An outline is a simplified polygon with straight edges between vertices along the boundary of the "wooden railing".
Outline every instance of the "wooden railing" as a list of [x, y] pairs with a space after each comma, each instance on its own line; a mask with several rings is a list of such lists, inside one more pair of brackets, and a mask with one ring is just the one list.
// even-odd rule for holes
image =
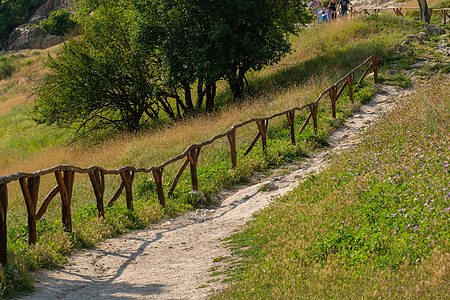
[[[309, 109], [309, 114], [306, 119], [298, 134], [302, 133], [312, 118], [315, 133], [317, 133], [318, 123], [317, 113], [319, 102], [328, 93], [331, 100], [332, 117], [336, 119], [336, 103], [346, 86], [349, 88], [349, 97], [353, 104], [353, 89], [355, 73], [362, 68], [366, 68], [357, 84], [361, 83], [365, 76], [372, 70], [374, 71], [374, 82], [378, 84], [378, 56], [371, 56], [365, 61], [319, 95], [316, 101], [299, 107], [295, 107], [268, 117], [251, 119], [236, 125], [227, 131], [201, 143], [191, 145], [181, 154], [157, 166], [148, 168], [137, 168], [129, 166], [113, 170], [109, 170], [96, 166], [92, 166], [88, 168], [82, 168], [70, 165], [61, 165], [32, 173], [20, 173], [0, 177], [0, 261], [3, 265], [7, 265], [7, 223], [8, 201], [8, 184], [13, 181], [19, 181], [27, 209], [28, 221], [28, 243], [33, 246], [37, 241], [36, 220], [42, 218], [52, 200], [59, 193], [61, 197], [62, 209], [62, 222], [66, 231], [72, 232], [71, 207], [75, 173], [88, 173], [96, 199], [99, 219], [105, 216], [104, 207], [105, 175], [120, 175], [122, 182], [112, 198], [108, 201], [107, 206], [112, 206], [125, 189], [127, 209], [133, 210], [133, 201], [132, 186], [135, 173], [152, 173], [155, 183], [159, 202], [162, 206], [166, 206], [165, 194], [163, 188], [163, 172], [165, 167], [179, 160], [185, 159], [184, 163], [174, 178], [167, 195], [172, 194], [182, 174], [189, 164], [190, 168], [192, 190], [198, 190], [197, 163], [201, 148], [210, 144], [221, 138], [227, 137], [230, 146], [231, 166], [234, 170], [237, 164], [236, 131], [241, 127], [256, 122], [258, 132], [243, 155], [247, 155], [255, 145], [257, 141], [261, 138], [263, 152], [267, 149], [266, 141], [268, 124], [271, 119], [285, 115], [290, 125], [291, 143], [295, 145], [295, 136], [294, 123], [295, 111], [300, 111], [304, 109]], [[46, 195], [38, 210], [38, 199], [40, 180], [41, 176], [55, 174], [56, 186]]]
[[[356, 8], [350, 7], [350, 15], [353, 16], [359, 14], [367, 15], [376, 14], [383, 10], [390, 10], [392, 9], [394, 13], [398, 16], [404, 17], [402, 10], [420, 10], [420, 7], [408, 7], [394, 6], [392, 7], [376, 7], [366, 8], [368, 7]], [[450, 20], [450, 8], [443, 8], [439, 9], [431, 9], [431, 12], [438, 11], [440, 11], [443, 19], [443, 24], [446, 25], [447, 19], [448, 17]]]

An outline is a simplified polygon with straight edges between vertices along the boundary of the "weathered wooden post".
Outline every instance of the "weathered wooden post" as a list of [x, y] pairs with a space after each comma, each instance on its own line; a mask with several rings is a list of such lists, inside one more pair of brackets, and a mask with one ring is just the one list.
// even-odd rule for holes
[[337, 86], [335, 85], [333, 85], [330, 89], [329, 91], [331, 103], [332, 109], [332, 117], [335, 118], [337, 117], [336, 109], [337, 95]]
[[259, 131], [260, 135], [261, 133], [262, 142], [262, 146], [263, 152], [265, 152], [267, 147], [266, 141], [267, 135], [268, 118], [264, 120], [257, 120], [256, 123], [258, 127]]
[[190, 164], [191, 178], [191, 182], [192, 188], [194, 191], [198, 190], [198, 184], [197, 167], [197, 163], [201, 148], [194, 148], [189, 152], [187, 157], [188, 157]]
[[102, 170], [97, 170], [99, 169], [92, 171], [89, 172], [89, 177], [93, 187], [94, 192], [97, 202], [98, 217], [100, 218], [104, 218], [105, 217], [104, 208], [104, 200], [103, 202], [104, 196], [105, 185], [104, 176], [104, 171]]
[[134, 210], [133, 205], [133, 204], [132, 183], [134, 178], [134, 171], [127, 170], [120, 173], [121, 178], [124, 185], [125, 186], [126, 198], [127, 209], [130, 210]]
[[8, 184], [4, 183], [0, 185], [0, 261], [3, 267], [7, 265], [7, 216], [8, 202], [7, 185]]
[[315, 102], [310, 105], [311, 114], [313, 119], [314, 133], [317, 134], [318, 126], [317, 112], [318, 110], [318, 102]]
[[231, 157], [232, 169], [235, 169], [237, 164], [237, 155], [236, 144], [236, 140], [235, 135], [236, 137], [236, 132], [234, 128], [230, 133], [227, 134], [227, 137], [230, 144], [230, 153]]
[[378, 84], [378, 56], [374, 56], [372, 59], [372, 64], [374, 71], [374, 83], [377, 84]]
[[295, 136], [295, 129], [294, 124], [295, 114], [295, 110], [293, 110], [288, 112], [287, 111], [286, 116], [290, 126], [290, 132], [291, 140], [291, 144], [295, 146], [296, 145]]
[[72, 233], [71, 207], [71, 205], [73, 186], [75, 172], [70, 170], [68, 171], [64, 171], [64, 176], [61, 171], [56, 171], [55, 174], [56, 180], [58, 184], [60, 192], [62, 204], [62, 220], [65, 230]]
[[165, 201], [165, 197], [163, 189], [163, 185], [162, 176], [164, 168], [159, 168], [161, 169], [152, 170], [152, 171], [156, 185], [158, 199], [160, 204], [164, 207], [166, 206]]
[[353, 93], [354, 77], [354, 73], [350, 73], [347, 77], [346, 79], [348, 87], [349, 87], [349, 94], [350, 100], [353, 105], [354, 101]]
[[40, 176], [32, 178], [22, 178], [24, 177], [19, 178], [19, 181], [26, 204], [28, 217], [28, 221], [29, 245], [35, 245], [37, 241], [36, 213], [40, 180]]
[[[302, 129], [300, 129], [298, 134], [300, 135], [306, 127], [308, 124], [312, 116], [312, 112], [309, 113], [307, 117], [301, 128]], [[310, 108], [311, 111], [311, 106], [309, 106]]]
[[186, 160], [176, 175], [170, 187], [168, 192], [168, 196], [170, 196], [172, 195], [175, 188], [177, 184], [179, 179], [183, 173], [185, 169], [189, 163], [189, 159], [187, 157]]

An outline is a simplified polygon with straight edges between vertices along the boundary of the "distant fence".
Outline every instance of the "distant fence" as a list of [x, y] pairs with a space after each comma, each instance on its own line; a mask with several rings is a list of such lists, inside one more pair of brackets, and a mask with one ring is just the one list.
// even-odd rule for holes
[[[398, 16], [404, 17], [402, 10], [420, 10], [420, 7], [404, 7], [394, 6], [392, 7], [386, 7], [360, 8], [356, 9], [352, 7], [350, 7], [350, 15], [353, 16], [358, 14], [369, 15], [373, 14], [377, 14], [381, 11], [386, 10], [390, 10], [392, 9], [394, 13]], [[443, 24], [446, 25], [447, 19], [450, 19], [450, 8], [442, 8], [440, 9], [430, 9], [431, 13], [435, 11], [440, 11], [443, 19]]]
[[[13, 175], [0, 177], [0, 261], [3, 265], [7, 265], [7, 237], [8, 183], [18, 180], [25, 200], [28, 218], [28, 239], [29, 245], [34, 245], [37, 241], [37, 235], [36, 220], [42, 218], [52, 200], [56, 195], [60, 194], [62, 206], [62, 222], [66, 231], [72, 232], [71, 207], [75, 173], [88, 173], [96, 199], [99, 219], [105, 216], [104, 207], [105, 175], [120, 175], [122, 180], [119, 187], [111, 199], [107, 202], [107, 206], [112, 206], [125, 189], [127, 209], [133, 210], [133, 201], [132, 186], [135, 173], [153, 173], [159, 203], [165, 207], [165, 194], [163, 188], [163, 172], [165, 167], [179, 160], [186, 159], [173, 180], [167, 195], [172, 194], [182, 174], [188, 165], [190, 166], [191, 184], [193, 190], [198, 190], [197, 163], [201, 148], [210, 144], [221, 138], [227, 137], [230, 146], [231, 166], [234, 170], [237, 164], [236, 129], [255, 122], [259, 131], [248, 147], [243, 156], [247, 155], [261, 137], [262, 149], [266, 151], [266, 137], [269, 120], [285, 115], [290, 125], [291, 143], [296, 144], [294, 124], [295, 111], [300, 111], [304, 109], [309, 109], [309, 113], [298, 134], [302, 133], [312, 118], [315, 133], [317, 133], [318, 123], [317, 113], [320, 100], [328, 93], [331, 101], [332, 118], [336, 118], [336, 103], [346, 86], [348, 87], [350, 100], [353, 104], [353, 88], [355, 80], [355, 72], [366, 67], [357, 84], [361, 82], [372, 69], [374, 73], [374, 82], [378, 84], [378, 56], [371, 56], [365, 61], [319, 95], [316, 101], [308, 104], [275, 114], [271, 116], [262, 118], [254, 118], [233, 126], [231, 129], [199, 144], [194, 144], [190, 146], [181, 154], [155, 167], [151, 167], [147, 169], [128, 166], [119, 169], [109, 170], [96, 166], [92, 166], [88, 168], [82, 168], [70, 165], [61, 165], [32, 173], [18, 173]], [[40, 180], [42, 175], [54, 174], [56, 181], [56, 185], [46, 196], [38, 209], [38, 199]]]

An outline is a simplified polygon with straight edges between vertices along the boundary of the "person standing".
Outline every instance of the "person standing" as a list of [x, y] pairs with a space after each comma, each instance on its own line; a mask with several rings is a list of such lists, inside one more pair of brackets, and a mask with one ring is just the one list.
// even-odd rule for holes
[[331, 18], [329, 19], [335, 19], [336, 17], [336, 13], [337, 5], [336, 0], [330, 0], [328, 7], [328, 8], [331, 13]]
[[352, 5], [354, 4], [351, 4], [349, 0], [340, 0], [339, 4], [341, 16], [343, 16], [347, 15], [348, 9], [348, 5], [354, 6]]

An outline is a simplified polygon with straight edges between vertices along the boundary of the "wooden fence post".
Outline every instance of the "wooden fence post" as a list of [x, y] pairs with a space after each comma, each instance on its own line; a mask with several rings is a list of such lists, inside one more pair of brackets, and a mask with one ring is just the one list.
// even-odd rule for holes
[[191, 182], [192, 188], [194, 191], [198, 190], [198, 184], [197, 167], [197, 163], [200, 151], [201, 148], [195, 148], [191, 150], [187, 157], [188, 157], [190, 164], [191, 178]]
[[163, 189], [162, 174], [164, 169], [162, 168], [160, 169], [152, 170], [153, 175], [155, 180], [157, 190], [157, 194], [158, 198], [160, 204], [164, 207], [166, 206], [165, 201], [165, 197]]
[[71, 207], [71, 205], [73, 186], [75, 171], [64, 171], [64, 177], [60, 171], [56, 171], [55, 176], [59, 187], [62, 203], [62, 220], [65, 230], [72, 233]]
[[353, 105], [354, 101], [353, 93], [354, 77], [354, 73], [350, 73], [347, 77], [346, 79], [348, 87], [349, 87], [349, 94], [350, 100]]
[[266, 141], [267, 135], [268, 119], [266, 119], [261, 121], [257, 119], [256, 123], [258, 127], [259, 131], [261, 135], [262, 141], [262, 146], [263, 152], [265, 152], [267, 147], [267, 145]]
[[374, 83], [377, 84], [378, 84], [378, 56], [374, 56], [372, 59], [372, 64], [374, 71]]
[[286, 116], [288, 120], [290, 126], [291, 144], [295, 146], [296, 145], [295, 136], [295, 126], [294, 122], [295, 116], [295, 110], [293, 110], [291, 111], [286, 113]]
[[300, 129], [298, 134], [300, 135], [306, 127], [308, 124], [312, 116], [312, 112], [309, 113], [307, 117], [301, 128], [302, 129]]
[[318, 102], [315, 102], [310, 105], [311, 114], [313, 119], [314, 133], [317, 134], [318, 124], [317, 114], [318, 108]]
[[332, 109], [332, 117], [335, 118], [337, 117], [336, 109], [337, 95], [337, 86], [335, 85], [333, 85], [329, 91], [331, 101]]
[[32, 178], [22, 178], [24, 177], [19, 178], [19, 181], [26, 204], [28, 217], [28, 228], [29, 242], [28, 240], [29, 245], [35, 245], [37, 241], [36, 213], [37, 206], [40, 177], [39, 176]]
[[105, 185], [104, 176], [104, 172], [102, 169], [101, 171], [97, 169], [98, 170], [91, 171], [90, 170], [89, 175], [93, 188], [94, 192], [97, 202], [98, 217], [100, 218], [104, 218], [105, 217], [104, 208], [104, 200], [103, 202], [104, 196]]
[[122, 182], [124, 183], [126, 195], [126, 199], [127, 209], [132, 211], [134, 210], [133, 205], [133, 204], [132, 183], [134, 178], [134, 171], [127, 170], [120, 173], [121, 179], [122, 177]]
[[235, 169], [237, 164], [237, 155], [236, 144], [236, 140], [235, 135], [236, 137], [236, 132], [237, 131], [233, 130], [228, 134], [227, 133], [227, 137], [230, 144], [230, 153], [231, 157], [232, 169]]
[[0, 185], [0, 261], [3, 267], [7, 265], [7, 215], [8, 203], [7, 184], [5, 183]]
[[168, 192], [168, 196], [170, 196], [172, 195], [175, 188], [177, 184], [179, 179], [183, 173], [185, 169], [189, 163], [189, 160], [188, 157], [178, 172], [174, 179], [170, 188]]

